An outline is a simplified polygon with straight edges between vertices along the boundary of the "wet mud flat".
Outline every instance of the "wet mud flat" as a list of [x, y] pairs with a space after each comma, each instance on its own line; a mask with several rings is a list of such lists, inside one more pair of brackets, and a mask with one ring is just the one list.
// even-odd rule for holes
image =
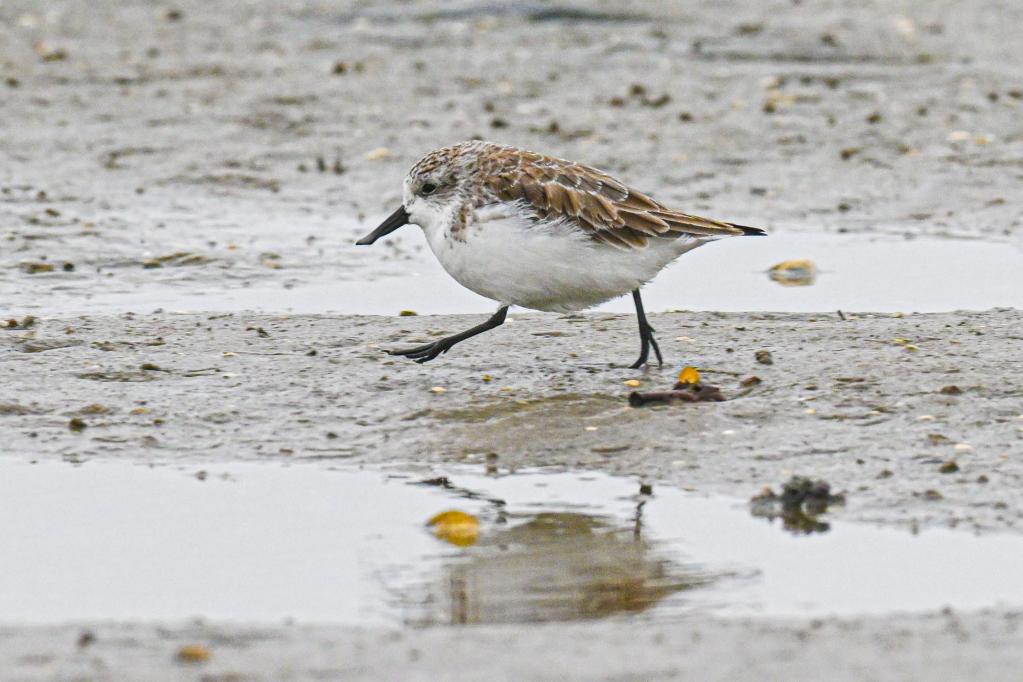
[[[1020, 521], [1023, 368], [1018, 360], [1021, 314], [1014, 310], [923, 314], [662, 313], [651, 316], [668, 363], [662, 368], [628, 369], [637, 351], [633, 316], [605, 313], [569, 316], [525, 314], [425, 367], [387, 355], [383, 349], [421, 342], [477, 323], [478, 315], [399, 317], [166, 312], [21, 320], [0, 332], [0, 416], [6, 457], [87, 471], [105, 461], [181, 467], [192, 473], [236, 463], [323, 467], [388, 467], [421, 479], [453, 479], [458, 471], [585, 471], [629, 477], [636, 492], [684, 489], [698, 495], [723, 494], [740, 503], [796, 473], [827, 480], [846, 500], [794, 541], [852, 537], [819, 524], [867, 523], [899, 531], [895, 549], [937, 531], [1015, 537]], [[180, 612], [120, 619], [26, 619], [0, 626], [0, 660], [21, 679], [311, 679], [551, 679], [675, 678], [752, 679], [765, 667], [805, 679], [827, 667], [835, 679], [913, 679], [958, 674], [1010, 680], [1018, 671], [1021, 640], [1018, 605], [999, 601], [941, 611], [965, 585], [998, 585], [986, 575], [927, 597], [928, 609], [907, 614], [718, 616], [703, 610], [647, 619], [708, 578], [665, 574], [656, 545], [604, 540], [594, 546], [605, 570], [624, 578], [614, 590], [568, 584], [557, 608], [585, 614], [585, 622], [476, 624], [451, 628], [452, 614], [534, 614], [521, 594], [487, 590], [474, 610], [457, 585], [519, 585], [551, 556], [565, 557], [549, 570], [592, 566], [587, 554], [556, 544], [506, 564], [455, 563], [428, 582], [441, 600], [412, 614], [412, 622], [431, 627], [319, 625], [304, 619], [245, 625], [249, 618], [182, 620]], [[727, 398], [721, 402], [629, 407], [630, 392], [670, 389], [682, 365], [692, 365]], [[543, 538], [606, 533], [606, 527], [570, 509], [524, 522]], [[912, 555], [900, 577], [945, 575], [943, 555]], [[277, 597], [284, 610], [299, 604], [286, 587], [246, 603]], [[73, 497], [45, 493], [49, 482], [30, 501], [66, 505]], [[202, 536], [202, 519], [162, 538]], [[1016, 551], [989, 556], [992, 570], [1014, 564]], [[111, 498], [152, 498], [129, 482]], [[328, 577], [323, 591], [333, 598], [352, 582]], [[815, 581], [828, 586], [830, 553], [824, 552]], [[404, 520], [425, 541], [422, 514]], [[765, 528], [778, 543], [786, 534], [780, 520]], [[805, 571], [802, 544], [787, 555]], [[334, 542], [321, 555], [358, 551]], [[693, 514], [680, 518], [694, 530], [706, 526]], [[294, 504], [315, 510], [307, 491]], [[191, 579], [208, 589], [213, 573]], [[331, 517], [343, 529], [351, 513]], [[964, 561], [987, 556], [964, 550]]]
[[[668, 313], [652, 316], [667, 364], [636, 371], [628, 368], [638, 351], [634, 316], [618, 314], [559, 315], [524, 314], [424, 366], [387, 354], [384, 349], [421, 343], [471, 326], [478, 316], [413, 317], [155, 313], [20, 320], [19, 327], [0, 329], [3, 381], [0, 398], [5, 453], [45, 460], [81, 461], [96, 457], [156, 462], [263, 461], [498, 463], [502, 468], [543, 467], [588, 468], [744, 498], [795, 473], [829, 480], [834, 490], [849, 493], [846, 518], [922, 526], [933, 524], [985, 529], [1014, 529], [1020, 524], [1023, 429], [1020, 311], [1004, 310], [931, 314], [870, 314]], [[704, 381], [721, 389], [725, 402], [630, 408], [630, 392], [669, 390], [683, 366], [698, 367]]]

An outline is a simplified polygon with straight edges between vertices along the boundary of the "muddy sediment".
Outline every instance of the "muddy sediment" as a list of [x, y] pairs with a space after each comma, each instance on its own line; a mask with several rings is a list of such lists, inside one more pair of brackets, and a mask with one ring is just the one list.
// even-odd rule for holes
[[[30, 330], [0, 330], [5, 372], [1, 409], [7, 452], [42, 459], [126, 458], [148, 461], [252, 460], [465, 463], [495, 460], [505, 469], [542, 466], [600, 469], [745, 498], [796, 473], [826, 479], [835, 491], [849, 494], [843, 517], [915, 525], [939, 524], [1010, 530], [1020, 523], [1019, 450], [1023, 441], [1023, 370], [1018, 361], [1021, 315], [1014, 310], [900, 316], [845, 313], [816, 315], [679, 313], [652, 316], [667, 364], [638, 371], [628, 368], [638, 350], [634, 319], [627, 315], [514, 315], [509, 323], [424, 366], [384, 352], [471, 327], [474, 316], [381, 317], [158, 314], [38, 319]], [[631, 407], [627, 396], [635, 390], [670, 390], [682, 366], [699, 367], [703, 381], [719, 387], [726, 401]]]
[[[438, 629], [384, 633], [356, 628], [304, 625], [254, 627], [220, 624], [114, 625], [0, 628], [4, 668], [27, 680], [83, 678], [100, 680], [137, 679], [165, 681], [224, 679], [267, 680], [294, 679], [401, 680], [545, 680], [644, 679], [757, 680], [765, 669], [785, 679], [817, 679], [825, 669], [829, 680], [859, 682], [868, 668], [872, 681], [893, 682], [911, 679], [1015, 679], [1022, 636], [1020, 618], [1017, 612], [991, 612], [976, 616], [951, 612], [923, 617], [899, 616], [850, 620], [826, 619], [807, 623], [701, 618], [671, 625], [637, 624], [622, 627], [613, 623], [536, 625], [515, 629], [491, 626], [452, 630]], [[883, 665], [876, 665], [878, 648], [883, 648]], [[183, 660], [181, 651], [204, 654]]]

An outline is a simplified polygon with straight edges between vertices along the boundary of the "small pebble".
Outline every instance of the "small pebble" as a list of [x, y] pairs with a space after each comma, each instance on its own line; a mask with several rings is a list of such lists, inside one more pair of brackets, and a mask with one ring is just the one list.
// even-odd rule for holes
[[365, 154], [365, 159], [368, 161], [382, 160], [388, 158], [391, 154], [389, 149], [385, 147], [380, 147], [370, 151]]
[[201, 663], [209, 660], [211, 653], [207, 647], [197, 644], [181, 646], [177, 653], [177, 658], [183, 662], [194, 663]]

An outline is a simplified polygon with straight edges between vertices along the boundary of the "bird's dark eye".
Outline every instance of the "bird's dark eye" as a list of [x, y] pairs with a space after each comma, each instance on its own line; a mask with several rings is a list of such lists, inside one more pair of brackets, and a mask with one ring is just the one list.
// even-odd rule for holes
[[420, 191], [422, 195], [428, 195], [433, 193], [437, 189], [437, 185], [433, 183], [427, 183], [423, 184]]

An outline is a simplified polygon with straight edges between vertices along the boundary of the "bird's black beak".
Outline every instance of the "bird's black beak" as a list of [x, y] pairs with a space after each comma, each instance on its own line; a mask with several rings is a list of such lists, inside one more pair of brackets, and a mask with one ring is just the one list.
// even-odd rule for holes
[[396, 230], [402, 226], [409, 223], [409, 216], [403, 205], [395, 211], [373, 231], [361, 239], [356, 242], [356, 245], [370, 245], [380, 238], [385, 236]]

